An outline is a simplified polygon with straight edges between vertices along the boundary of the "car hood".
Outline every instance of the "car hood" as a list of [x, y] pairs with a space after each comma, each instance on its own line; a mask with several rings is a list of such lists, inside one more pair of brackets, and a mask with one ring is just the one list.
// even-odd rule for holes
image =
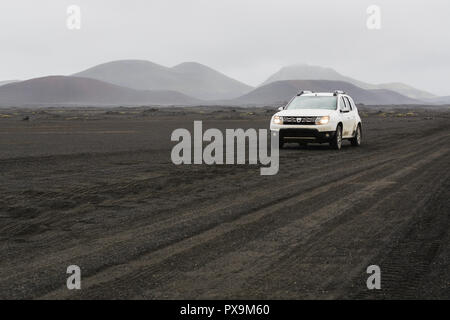
[[333, 110], [323, 109], [293, 109], [291, 110], [283, 110], [277, 113], [276, 114], [276, 115], [281, 116], [325, 116], [330, 115], [337, 111]]

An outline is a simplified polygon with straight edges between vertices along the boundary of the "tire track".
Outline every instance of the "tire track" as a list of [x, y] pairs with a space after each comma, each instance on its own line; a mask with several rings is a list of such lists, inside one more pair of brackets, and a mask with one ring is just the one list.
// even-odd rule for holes
[[[196, 257], [197, 264], [205, 266], [197, 270], [186, 273], [181, 271], [159, 280], [161, 286], [142, 294], [147, 298], [215, 297], [224, 298], [244, 298], [250, 296], [260, 298], [305, 297], [304, 292], [293, 289], [277, 292], [277, 284], [291, 284], [295, 280], [300, 287], [301, 278], [294, 276], [287, 280], [286, 272], [301, 272], [302, 260], [312, 254], [321, 254], [317, 247], [317, 243], [325, 243], [324, 248], [328, 250], [331, 244], [327, 239], [338, 227], [356, 224], [353, 220], [361, 215], [368, 215], [372, 212], [376, 212], [378, 206], [383, 203], [384, 197], [389, 197], [392, 189], [396, 187], [390, 180], [398, 174], [393, 174], [381, 179], [386, 181], [377, 181], [354, 193], [346, 194], [339, 200], [307, 215], [299, 215], [298, 219], [289, 222], [282, 227], [272, 226], [270, 233], [263, 229], [261, 238], [256, 239], [249, 243], [247, 239], [243, 239], [245, 244], [238, 250], [235, 246], [232, 252], [223, 256], [214, 256], [203, 259]], [[330, 282], [322, 280], [304, 287], [313, 288], [323, 286], [323, 292], [337, 292], [336, 288], [330, 288]], [[209, 280], [212, 276], [207, 270], [212, 270], [221, 275], [229, 275], [211, 284]], [[417, 170], [413, 169], [409, 173], [403, 172], [408, 178]], [[333, 283], [339, 279], [339, 274], [333, 274]], [[376, 199], [380, 192], [384, 194], [382, 199]], [[186, 255], [177, 260], [187, 259], [190, 255]], [[320, 273], [317, 265], [313, 273]], [[215, 251], [224, 252], [219, 248], [213, 247]], [[307, 274], [306, 279], [312, 279], [311, 274]], [[429, 162], [425, 162], [420, 165], [425, 166]], [[179, 288], [188, 288], [181, 292]], [[222, 291], [226, 287], [226, 296]], [[233, 265], [232, 261], [240, 261]], [[196, 292], [196, 296], [192, 296], [192, 292]], [[242, 252], [248, 253], [242, 257]], [[208, 263], [208, 258], [214, 260]], [[433, 162], [436, 158], [428, 159]], [[341, 234], [337, 239], [343, 238]], [[189, 270], [194, 269], [191, 265]]]
[[[73, 247], [55, 251], [44, 257], [41, 250], [37, 255], [19, 257], [8, 264], [1, 264], [5, 273], [0, 273], [0, 292], [22, 296], [27, 294], [32, 298], [47, 292], [59, 297], [53, 290], [57, 289], [58, 283], [65, 283], [64, 272], [60, 268], [63, 263], [70, 263], [75, 260], [85, 262], [88, 267], [83, 273], [87, 280], [103, 279], [101, 275], [117, 267], [119, 277], [122, 271], [126, 280], [130, 270], [126, 270], [129, 263], [131, 267], [150, 252], [156, 252], [161, 264], [178, 256], [199, 255], [205, 247], [217, 242], [219, 238], [227, 238], [231, 234], [242, 235], [242, 230], [249, 230], [268, 222], [280, 212], [299, 203], [311, 203], [317, 199], [326, 205], [330, 204], [335, 199], [323, 200], [328, 192], [345, 184], [360, 180], [366, 176], [378, 172], [383, 176], [383, 169], [396, 170], [402, 161], [409, 161], [421, 153], [425, 153], [437, 147], [439, 142], [449, 136], [436, 129], [431, 136], [426, 136], [404, 145], [398, 143], [360, 163], [367, 156], [354, 152], [349, 152], [347, 156], [340, 154], [332, 154], [327, 160], [335, 161], [337, 165], [356, 160], [357, 165], [346, 170], [340, 169], [336, 171], [331, 165], [320, 173], [325, 176], [319, 180], [314, 176], [305, 180], [297, 180], [297, 176], [280, 175], [285, 181], [273, 183], [273, 188], [280, 193], [274, 195], [272, 190], [261, 188], [261, 179], [253, 179], [248, 185], [252, 188], [244, 195], [221, 196], [218, 203], [208, 203], [199, 209], [194, 201], [171, 212], [167, 211], [152, 212], [151, 216], [139, 215], [136, 221], [119, 226], [98, 240], [84, 240]], [[293, 154], [286, 154], [287, 159], [282, 168], [298, 167], [298, 158]], [[219, 177], [214, 177], [215, 182], [234, 174], [233, 169], [221, 171]], [[59, 236], [52, 239], [48, 244], [51, 249], [63, 239]], [[225, 251], [233, 249], [234, 243], [224, 243]], [[165, 240], [150, 244], [146, 243], [152, 238]], [[88, 230], [102, 233], [105, 226]], [[130, 289], [130, 283], [123, 281], [124, 289]], [[34, 286], [31, 277], [40, 280]], [[292, 220], [287, 219], [281, 222], [284, 226]], [[267, 212], [258, 218], [254, 213]], [[252, 174], [242, 170], [246, 178]], [[47, 212], [46, 216], [51, 220], [51, 212]], [[101, 192], [97, 187], [90, 192]], [[169, 254], [174, 247], [180, 249]], [[154, 264], [154, 270], [158, 271], [158, 264]], [[307, 197], [299, 197], [299, 191]], [[140, 281], [131, 274], [132, 280]], [[217, 230], [222, 231], [217, 235], [213, 234]], [[16, 287], [11, 288], [10, 283], [14, 283]], [[197, 179], [199, 183], [203, 183], [203, 179]], [[123, 189], [128, 193], [133, 189]], [[146, 187], [144, 183], [136, 186]], [[141, 268], [148, 268], [144, 263]], [[158, 273], [165, 279], [165, 274]], [[74, 212], [69, 210], [67, 216]], [[62, 273], [62, 277], [54, 276]], [[324, 179], [329, 184], [323, 184]], [[199, 227], [192, 226], [201, 223]], [[14, 269], [14, 273], [7, 272]], [[393, 153], [387, 154], [390, 149]]]
[[[223, 224], [216, 228], [211, 229], [198, 235], [175, 244], [174, 246], [166, 247], [156, 252], [152, 253], [148, 256], [140, 257], [138, 261], [131, 261], [124, 265], [107, 269], [101, 274], [109, 273], [103, 277], [98, 274], [93, 276], [92, 284], [88, 278], [85, 282], [89, 284], [86, 286], [103, 284], [109, 282], [121, 274], [127, 274], [131, 266], [136, 269], [143, 268], [150, 265], [158, 264], [172, 256], [191, 250], [203, 243], [206, 243], [220, 236], [228, 233], [234, 230], [236, 226], [249, 225], [253, 224], [266, 215], [273, 214], [287, 207], [292, 206], [301, 201], [304, 201], [309, 198], [304, 194], [299, 197], [291, 198], [255, 212], [253, 212], [229, 224]], [[328, 192], [332, 188], [350, 182], [345, 179], [338, 184], [333, 184], [326, 186], [329, 188], [319, 189], [314, 196]], [[347, 180], [352, 180], [359, 179], [363, 174], [352, 176]], [[400, 175], [413, 169], [409, 168], [400, 171]], [[409, 153], [397, 161], [401, 161], [411, 156]], [[329, 212], [329, 208], [322, 210], [322, 214]], [[414, 153], [417, 155], [423, 154], [423, 151]], [[395, 178], [398, 173], [392, 175]], [[383, 181], [381, 187], [385, 186]], [[137, 277], [142, 276], [137, 274]]]

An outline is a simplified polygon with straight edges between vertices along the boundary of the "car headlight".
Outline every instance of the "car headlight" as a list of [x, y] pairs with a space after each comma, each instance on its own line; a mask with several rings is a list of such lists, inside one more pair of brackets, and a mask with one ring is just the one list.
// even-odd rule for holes
[[273, 123], [276, 124], [280, 125], [283, 124], [283, 118], [280, 116], [274, 116], [273, 119]]
[[315, 124], [318, 125], [324, 125], [328, 123], [330, 119], [330, 117], [328, 116], [324, 116], [320, 117], [317, 117], [315, 121]]

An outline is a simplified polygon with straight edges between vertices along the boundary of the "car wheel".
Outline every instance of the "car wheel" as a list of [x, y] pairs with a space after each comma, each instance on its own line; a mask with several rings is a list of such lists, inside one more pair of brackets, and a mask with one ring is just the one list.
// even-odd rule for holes
[[358, 125], [355, 135], [350, 141], [351, 141], [352, 146], [359, 146], [361, 145], [362, 137], [361, 127], [362, 126]]
[[341, 125], [338, 125], [338, 126], [330, 144], [330, 145], [333, 149], [340, 150], [342, 145], [342, 129]]

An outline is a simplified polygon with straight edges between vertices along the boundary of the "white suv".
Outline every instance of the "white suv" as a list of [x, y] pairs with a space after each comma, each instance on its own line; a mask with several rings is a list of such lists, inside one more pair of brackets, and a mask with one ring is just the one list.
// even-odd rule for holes
[[278, 132], [280, 149], [285, 143], [292, 142], [296, 142], [301, 145], [305, 145], [309, 142], [314, 143], [329, 143], [335, 149], [341, 149], [342, 139], [349, 139], [354, 147], [361, 145], [362, 133], [361, 119], [353, 99], [342, 91], [336, 91], [332, 93], [314, 93], [310, 91], [302, 91], [296, 96], [284, 107], [279, 108], [280, 111], [271, 118], [270, 130]]

